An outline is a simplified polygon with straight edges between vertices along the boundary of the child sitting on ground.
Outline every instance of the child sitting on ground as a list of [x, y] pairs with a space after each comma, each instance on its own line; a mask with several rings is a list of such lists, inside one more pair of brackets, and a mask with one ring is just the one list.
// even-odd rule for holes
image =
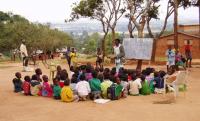
[[68, 80], [68, 74], [66, 70], [64, 68], [61, 72], [59, 86], [60, 84], [61, 89], [64, 85], [64, 82], [67, 78]]
[[71, 89], [69, 85], [70, 84], [70, 80], [68, 78], [66, 81], [65, 79], [64, 86], [61, 91], [61, 101], [66, 102], [71, 102], [76, 101], [76, 103], [79, 99], [77, 95], [73, 95], [73, 91]]
[[122, 97], [124, 97], [124, 90], [122, 84], [121, 86], [121, 81], [119, 77], [115, 77], [115, 79], [114, 77], [115, 83], [112, 84], [108, 89], [107, 95], [109, 99], [113, 100], [117, 100], [121, 98]]
[[42, 82], [42, 80], [40, 76], [42, 75], [42, 70], [39, 68], [38, 67], [35, 71], [36, 77], [37, 75], [37, 80], [41, 82]]
[[88, 97], [88, 96], [91, 91], [89, 84], [85, 79], [85, 74], [83, 73], [80, 77], [80, 81], [77, 83], [76, 88], [76, 89], [78, 93], [78, 95], [81, 101], [86, 101]]
[[104, 76], [104, 80], [101, 84], [101, 89], [103, 98], [107, 98], [107, 90], [113, 83], [114, 82], [110, 81], [110, 74], [109, 73], [105, 73]]
[[101, 98], [101, 82], [98, 78], [97, 80], [97, 72], [95, 71], [92, 72], [92, 77], [94, 77], [90, 80], [89, 81], [89, 82], [91, 90], [91, 96], [93, 100]]
[[77, 95], [76, 86], [76, 85], [78, 82], [77, 76], [79, 76], [77, 74], [73, 74], [71, 80], [70, 87], [72, 90], [74, 95]]
[[85, 72], [86, 81], [88, 81], [92, 79], [93, 78], [92, 75], [91, 70], [91, 66], [87, 65], [89, 66], [86, 66], [86, 74]]
[[134, 74], [132, 77], [133, 80], [131, 81], [129, 81], [129, 94], [132, 96], [139, 96], [139, 91], [142, 87], [141, 82], [142, 81], [141, 78], [137, 78], [137, 80]]
[[144, 75], [143, 74], [140, 78], [141, 80], [142, 88], [140, 90], [140, 94], [143, 95], [150, 95], [151, 91], [147, 80], [146, 80]]
[[30, 80], [31, 82], [30, 76], [26, 76], [25, 75], [24, 80], [22, 87], [24, 91], [24, 95], [30, 95]]
[[120, 77], [121, 83], [119, 83], [123, 86], [124, 92], [123, 94], [125, 94], [122, 96], [127, 97], [128, 95], [128, 86], [129, 88], [128, 78], [126, 74], [124, 74], [120, 75]]
[[17, 72], [16, 71], [15, 76], [17, 77], [12, 80], [14, 87], [14, 92], [18, 93], [19, 92], [23, 91], [22, 86], [21, 73]]
[[58, 100], [61, 99], [61, 95], [60, 97], [61, 91], [61, 87], [59, 85], [59, 80], [56, 78], [54, 78], [53, 81], [53, 95], [54, 99]]
[[47, 97], [52, 97], [53, 93], [53, 91], [49, 83], [48, 82], [48, 76], [44, 75], [42, 76], [43, 80], [42, 91], [42, 96]]
[[41, 85], [39, 81], [37, 80], [37, 76], [35, 75], [33, 75], [31, 80], [30, 85], [31, 95], [35, 96], [42, 95], [40, 94], [41, 92]]
[[154, 76], [155, 88], [155, 93], [159, 94], [164, 92], [164, 77], [166, 73], [163, 71], [159, 71], [161, 72], [154, 72]]

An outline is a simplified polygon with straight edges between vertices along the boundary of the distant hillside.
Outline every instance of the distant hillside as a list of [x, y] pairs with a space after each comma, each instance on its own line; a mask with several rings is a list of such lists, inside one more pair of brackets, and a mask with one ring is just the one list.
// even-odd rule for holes
[[[80, 22], [64, 23], [51, 23], [50, 26], [51, 28], [55, 29], [55, 28], [68, 33], [82, 33], [83, 31], [87, 31], [88, 33], [101, 32], [102, 32], [102, 27], [100, 23], [89, 20], [87, 21]], [[124, 19], [123, 21], [119, 21], [117, 25], [116, 31], [121, 32], [127, 32], [128, 30], [127, 28], [128, 24], [128, 20]], [[162, 22], [156, 20], [151, 23], [153, 31], [156, 32], [160, 31], [160, 30], [162, 26]], [[198, 24], [198, 20], [186, 20], [188, 21], [183, 20], [179, 20], [179, 24]], [[173, 28], [173, 21], [169, 21], [167, 25], [166, 31], [167, 30], [172, 30]]]

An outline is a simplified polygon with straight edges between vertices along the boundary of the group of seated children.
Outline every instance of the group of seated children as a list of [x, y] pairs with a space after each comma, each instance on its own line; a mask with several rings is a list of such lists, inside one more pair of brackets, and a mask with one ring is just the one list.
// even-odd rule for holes
[[164, 87], [164, 76], [167, 74], [163, 71], [156, 72], [154, 68], [147, 68], [141, 72], [129, 69], [121, 68], [117, 74], [116, 68], [108, 69], [110, 68], [95, 68], [90, 64], [82, 65], [75, 68], [71, 67], [69, 72], [59, 66], [57, 68], [57, 72], [56, 76], [53, 80], [53, 84], [50, 84], [49, 81], [48, 76], [42, 75], [42, 71], [39, 68], [35, 70], [35, 74], [30, 77], [25, 75], [23, 83], [21, 79], [21, 75], [18, 71], [15, 75], [17, 77], [13, 79], [14, 88], [14, 92], [19, 92], [23, 91], [24, 95], [41, 96], [48, 97], [52, 97], [55, 99], [60, 100], [64, 102], [83, 101], [90, 99], [94, 100], [102, 98], [107, 99], [116, 100], [127, 97], [129, 95], [133, 96], [144, 95], [148, 95], [152, 93], [161, 93]]

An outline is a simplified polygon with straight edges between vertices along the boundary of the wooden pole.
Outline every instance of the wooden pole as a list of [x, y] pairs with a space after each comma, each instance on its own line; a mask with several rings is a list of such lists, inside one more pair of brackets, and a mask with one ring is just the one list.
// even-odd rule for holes
[[178, 49], [178, 1], [176, 0], [174, 0], [174, 46], [177, 51]]

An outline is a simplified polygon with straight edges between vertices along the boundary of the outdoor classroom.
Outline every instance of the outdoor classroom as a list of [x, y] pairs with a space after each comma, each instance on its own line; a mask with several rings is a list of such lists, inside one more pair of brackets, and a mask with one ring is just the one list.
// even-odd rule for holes
[[200, 74], [200, 0], [128, 0], [73, 0], [69, 1], [65, 0], [45, 0], [41, 1], [37, 0], [22, 1], [10, 0], [2, 0], [0, 3], [0, 105], [0, 121], [53, 121], [57, 120], [82, 121], [162, 121], [200, 121]]

